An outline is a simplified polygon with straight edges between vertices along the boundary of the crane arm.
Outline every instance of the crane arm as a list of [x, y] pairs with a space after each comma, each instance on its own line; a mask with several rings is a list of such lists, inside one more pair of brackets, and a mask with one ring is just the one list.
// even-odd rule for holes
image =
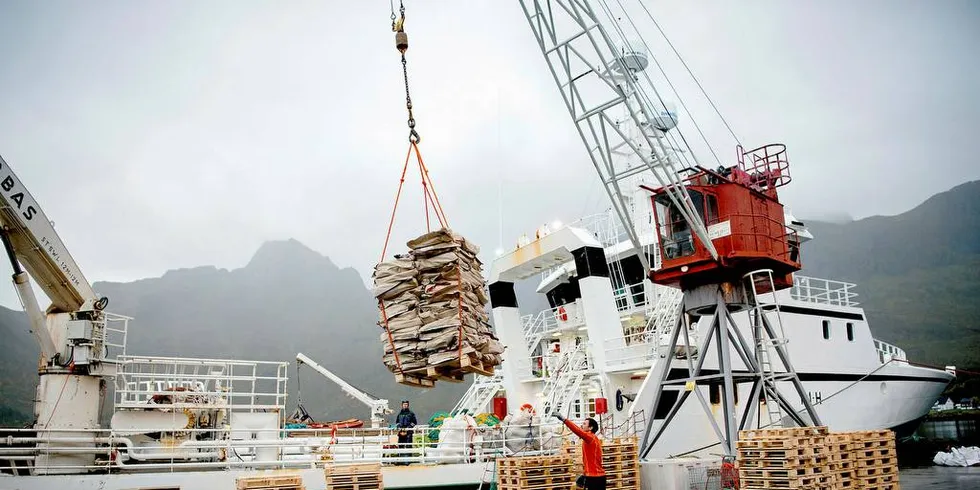
[[8, 252], [12, 251], [17, 259], [34, 279], [52, 302], [49, 312], [74, 312], [86, 307], [91, 308], [99, 299], [37, 202], [24, 186], [6, 162], [0, 156], [0, 223], [9, 243]]
[[314, 361], [302, 353], [298, 353], [296, 358], [299, 363], [308, 365], [322, 375], [340, 386], [344, 392], [371, 408], [373, 417], [391, 413], [387, 400], [375, 398], [358, 389], [324, 367]]

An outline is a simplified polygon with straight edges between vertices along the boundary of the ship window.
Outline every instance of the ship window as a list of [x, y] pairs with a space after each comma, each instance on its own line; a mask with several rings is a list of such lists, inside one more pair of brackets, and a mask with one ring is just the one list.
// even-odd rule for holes
[[706, 209], [705, 218], [705, 224], [707, 225], [712, 224], [717, 222], [719, 218], [717, 200], [715, 196], [711, 194], [705, 194], [705, 211]]
[[720, 384], [713, 383], [709, 385], [709, 396], [711, 404], [721, 404], [721, 389]]
[[590, 417], [594, 417], [596, 414], [596, 405], [595, 398], [589, 398], [587, 401], [587, 416]]
[[823, 326], [823, 338], [829, 340], [830, 338], [830, 321], [828, 320], [823, 320], [822, 324]]
[[848, 322], [846, 325], [846, 330], [847, 340], [853, 342], [854, 340], [853, 323]]

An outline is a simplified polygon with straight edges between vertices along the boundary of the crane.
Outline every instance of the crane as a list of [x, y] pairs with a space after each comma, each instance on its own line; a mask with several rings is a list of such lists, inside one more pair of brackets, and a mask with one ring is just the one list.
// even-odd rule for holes
[[298, 353], [296, 359], [299, 364], [306, 364], [325, 377], [331, 380], [341, 387], [346, 394], [368, 406], [371, 412], [371, 428], [379, 428], [386, 424], [386, 416], [392, 413], [387, 399], [377, 399], [358, 389], [324, 367], [314, 361], [302, 353]]
[[[104, 391], [106, 380], [115, 376], [118, 363], [114, 356], [125, 353], [125, 333], [129, 318], [105, 312], [109, 300], [96, 294], [40, 206], [6, 162], [0, 156], [0, 237], [13, 270], [12, 280], [28, 318], [31, 332], [39, 346], [40, 358], [38, 365], [39, 381], [35, 403], [35, 429], [49, 436], [61, 429], [73, 430], [99, 428], [100, 394]], [[31, 284], [32, 277], [51, 302], [45, 311], [41, 310]], [[51, 463], [58, 464], [53, 455]]]

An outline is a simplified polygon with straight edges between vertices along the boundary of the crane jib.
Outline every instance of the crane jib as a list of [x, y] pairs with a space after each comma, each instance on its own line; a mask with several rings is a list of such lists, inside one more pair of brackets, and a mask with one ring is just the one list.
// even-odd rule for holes
[[58, 308], [72, 311], [86, 301], [98, 299], [88, 282], [76, 264], [60, 238], [34, 198], [14, 173], [12, 168], [0, 156], [0, 197], [3, 201], [0, 214], [18, 259]]
[[[11, 193], [16, 188], [16, 183], [11, 175], [7, 175], [0, 183], [0, 188], [2, 188], [8, 201], [12, 201], [15, 203], [18, 210], [26, 220], [32, 220], [37, 213], [37, 209], [35, 206], [28, 204], [25, 208], [23, 204], [26, 196], [25, 193], [20, 191]], [[6, 169], [0, 168], [1, 171]]]

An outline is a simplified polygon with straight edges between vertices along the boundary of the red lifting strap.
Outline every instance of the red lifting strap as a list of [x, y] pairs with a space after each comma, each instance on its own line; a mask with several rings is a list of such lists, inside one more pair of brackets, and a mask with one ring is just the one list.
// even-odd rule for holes
[[[434, 185], [429, 177], [428, 169], [423, 160], [416, 141], [410, 141], [410, 143], [400, 178], [379, 263], [384, 261], [385, 259], [398, 206], [407, 171], [413, 152], [416, 156], [417, 164], [419, 169], [423, 195], [423, 203], [426, 219], [426, 226], [427, 232], [431, 231], [429, 210], [431, 206], [442, 228], [448, 228], [448, 223], [435, 190]], [[379, 306], [381, 311], [383, 323], [399, 372], [404, 374], [398, 354], [393, 342], [393, 337], [388, 326], [388, 319], [383, 299], [378, 298]], [[462, 323], [459, 328], [460, 358], [462, 355]], [[462, 321], [462, 308], [460, 304], [459, 314]]]

